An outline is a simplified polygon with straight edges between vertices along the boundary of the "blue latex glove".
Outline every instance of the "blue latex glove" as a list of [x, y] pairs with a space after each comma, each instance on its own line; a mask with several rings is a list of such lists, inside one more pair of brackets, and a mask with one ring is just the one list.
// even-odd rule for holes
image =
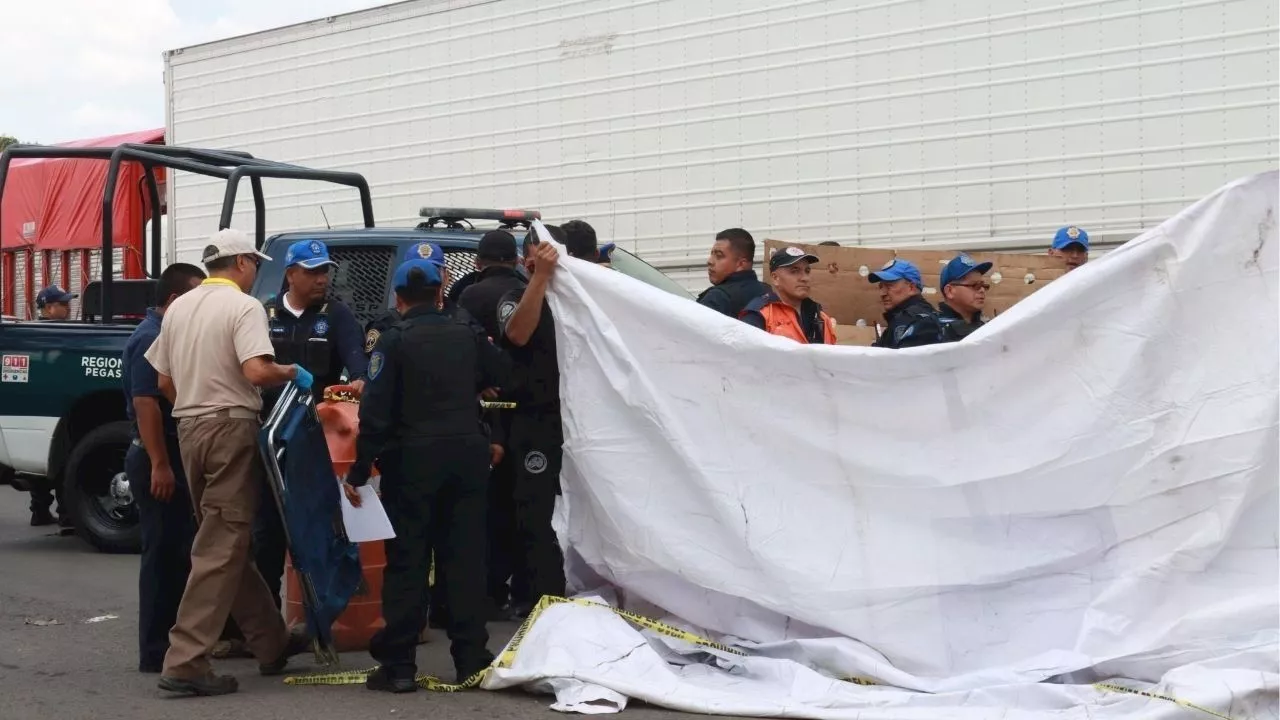
[[296, 377], [294, 380], [295, 384], [302, 390], [311, 390], [314, 380], [313, 375], [299, 364], [292, 365], [296, 371]]

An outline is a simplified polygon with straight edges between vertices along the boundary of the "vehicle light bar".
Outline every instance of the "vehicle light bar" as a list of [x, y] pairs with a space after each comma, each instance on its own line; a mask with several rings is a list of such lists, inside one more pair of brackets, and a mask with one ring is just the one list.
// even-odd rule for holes
[[457, 220], [489, 220], [511, 222], [529, 223], [536, 219], [541, 219], [541, 212], [515, 209], [487, 209], [422, 207], [419, 212], [419, 216], [430, 219]]

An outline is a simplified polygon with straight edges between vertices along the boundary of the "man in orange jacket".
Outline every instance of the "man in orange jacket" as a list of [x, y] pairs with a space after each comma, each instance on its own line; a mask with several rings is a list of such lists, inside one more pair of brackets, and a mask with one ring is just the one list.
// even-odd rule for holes
[[835, 324], [818, 303], [810, 298], [810, 286], [811, 266], [820, 259], [796, 247], [785, 247], [776, 251], [768, 261], [773, 290], [751, 301], [739, 316], [744, 322], [773, 334], [790, 338], [798, 342], [814, 344], [836, 344]]

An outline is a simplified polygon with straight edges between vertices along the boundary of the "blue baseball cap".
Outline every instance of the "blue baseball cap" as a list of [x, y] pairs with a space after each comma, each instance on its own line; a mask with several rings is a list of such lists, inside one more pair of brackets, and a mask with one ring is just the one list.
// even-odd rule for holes
[[427, 260], [441, 268], [445, 266], [445, 256], [443, 251], [439, 246], [432, 243], [424, 242], [413, 244], [405, 253], [404, 260], [408, 261], [421, 259]]
[[895, 258], [882, 267], [879, 271], [871, 273], [868, 278], [871, 283], [891, 282], [904, 279], [909, 280], [918, 287], [923, 287], [920, 270], [912, 263], [900, 258]]
[[941, 272], [940, 277], [939, 287], [943, 288], [952, 283], [959, 280], [971, 272], [986, 273], [994, 266], [992, 262], [977, 262], [965, 253], [961, 253], [947, 263]]
[[1055, 250], [1062, 250], [1073, 244], [1078, 244], [1082, 246], [1084, 250], [1089, 251], [1089, 238], [1087, 232], [1075, 226], [1068, 226], [1059, 229], [1055, 235], [1051, 247]]
[[68, 303], [79, 296], [78, 294], [67, 292], [59, 286], [53, 285], [43, 289], [36, 295], [36, 304], [38, 308], [43, 308], [52, 303]]
[[442, 282], [439, 266], [431, 260], [423, 258], [414, 258], [404, 262], [397, 267], [393, 279], [393, 288], [397, 290], [408, 287], [411, 272], [416, 269], [421, 270], [424, 274], [426, 279], [425, 286], [440, 286]]
[[297, 265], [309, 270], [328, 265], [336, 266], [336, 262], [331, 259], [326, 245], [322, 242], [315, 240], [303, 240], [291, 244], [287, 251], [285, 261], [286, 268]]

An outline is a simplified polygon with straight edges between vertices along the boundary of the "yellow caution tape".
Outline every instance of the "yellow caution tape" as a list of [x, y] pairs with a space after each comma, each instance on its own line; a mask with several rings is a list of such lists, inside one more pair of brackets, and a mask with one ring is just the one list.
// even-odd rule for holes
[[518, 406], [516, 402], [480, 401], [481, 409], [514, 409]]
[[[322, 673], [287, 677], [284, 681], [288, 685], [310, 686], [363, 685], [372, 673], [377, 672], [378, 666], [365, 670], [328, 673]], [[490, 668], [486, 667], [470, 676], [463, 683], [448, 683], [432, 675], [420, 675], [414, 680], [420, 688], [435, 692], [458, 692], [479, 687]]]
[[1112, 683], [1095, 683], [1094, 687], [1102, 690], [1135, 695], [1153, 699], [1158, 699], [1173, 703], [1185, 708], [1202, 712], [1222, 720], [1234, 720], [1229, 716], [1179, 698], [1147, 691], [1131, 688]]

